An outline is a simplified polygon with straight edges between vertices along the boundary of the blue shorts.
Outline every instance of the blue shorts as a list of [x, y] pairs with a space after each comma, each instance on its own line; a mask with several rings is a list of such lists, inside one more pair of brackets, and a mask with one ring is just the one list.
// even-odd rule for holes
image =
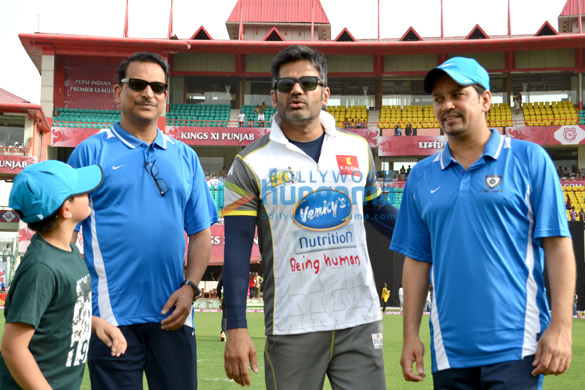
[[193, 328], [185, 326], [175, 331], [162, 330], [160, 323], [149, 323], [119, 327], [127, 341], [127, 349], [125, 354], [117, 358], [111, 356], [110, 348], [105, 345], [95, 334], [91, 335], [88, 357], [88, 364], [92, 390], [110, 390], [114, 389], [137, 390], [143, 390], [143, 371], [146, 375], [149, 390], [190, 389], [197, 390], [196, 357], [196, 342]]
[[478, 367], [460, 368], [447, 369], [439, 371], [433, 374], [434, 390], [482, 390], [484, 389], [495, 390], [520, 389], [525, 390], [542, 390], [543, 375], [532, 376], [531, 371], [535, 368], [531, 366], [535, 356], [533, 355], [517, 361], [509, 361], [496, 364]]

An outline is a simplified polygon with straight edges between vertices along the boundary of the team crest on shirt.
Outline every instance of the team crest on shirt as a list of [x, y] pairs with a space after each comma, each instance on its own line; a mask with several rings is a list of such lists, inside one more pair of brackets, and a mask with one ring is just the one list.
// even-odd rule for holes
[[484, 178], [484, 183], [488, 189], [489, 192], [493, 192], [494, 189], [501, 185], [503, 179], [503, 175], [486, 175]]

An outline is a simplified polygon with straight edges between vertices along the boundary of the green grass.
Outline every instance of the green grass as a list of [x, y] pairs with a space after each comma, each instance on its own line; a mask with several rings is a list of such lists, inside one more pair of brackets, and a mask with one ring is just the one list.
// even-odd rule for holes
[[[198, 377], [200, 390], [219, 390], [240, 389], [241, 387], [234, 382], [228, 380], [225, 375], [223, 361], [224, 344], [219, 340], [221, 313], [209, 312], [196, 312], [195, 316], [198, 352]], [[422, 390], [432, 389], [432, 378], [430, 374], [430, 354], [428, 350], [429, 342], [428, 317], [424, 317], [421, 329], [421, 338], [426, 348], [425, 361], [425, 370], [428, 377], [421, 383], [411, 383], [403, 380], [399, 363], [402, 344], [402, 316], [394, 315], [386, 315], [383, 320], [384, 330], [384, 354], [387, 385], [387, 389], [398, 390], [407, 390], [411, 389]], [[569, 390], [585, 388], [585, 377], [582, 370], [585, 365], [585, 319], [574, 320], [573, 331], [573, 355], [571, 367], [566, 373], [557, 377], [548, 376], [544, 379], [544, 390]], [[259, 374], [251, 374], [252, 380], [252, 389], [265, 389], [264, 382], [264, 362], [262, 353], [265, 341], [263, 319], [263, 313], [248, 313], [248, 324], [251, 335], [258, 351]], [[86, 370], [82, 390], [90, 390], [88, 371]], [[3, 311], [0, 315], [0, 336], [3, 332], [4, 326]], [[324, 389], [331, 389], [330, 385], [326, 382]]]

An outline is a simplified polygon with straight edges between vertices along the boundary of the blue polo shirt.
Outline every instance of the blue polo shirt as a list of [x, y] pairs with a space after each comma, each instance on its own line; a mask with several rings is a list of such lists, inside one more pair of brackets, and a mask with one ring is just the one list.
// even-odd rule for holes
[[570, 237], [561, 187], [552, 162], [543, 148], [533, 143], [507, 138], [493, 131], [481, 157], [466, 170], [454, 160], [448, 147], [414, 166], [407, 181], [390, 249], [414, 259], [432, 264], [430, 276], [434, 290], [430, 322], [431, 336], [432, 371], [447, 369], [480, 366], [520, 359], [535, 353], [538, 338], [548, 325], [550, 319], [543, 278], [544, 258], [541, 239], [545, 237], [564, 236]]
[[[84, 254], [92, 279], [93, 313], [117, 325], [159, 322], [165, 317], [159, 313], [172, 293], [179, 288], [184, 278], [183, 269], [186, 245], [185, 234], [190, 235], [208, 228], [217, 221], [217, 213], [207, 185], [203, 170], [195, 152], [188, 146], [163, 134], [159, 129], [155, 140], [150, 145], [128, 133], [117, 123], [112, 127], [85, 140], [74, 150], [68, 162], [75, 168], [99, 163], [105, 173], [102, 185], [90, 194], [91, 216], [83, 222]], [[162, 190], [167, 190], [164, 197], [157, 186], [153, 174]], [[152, 170], [152, 176], [145, 166], [146, 162]], [[192, 325], [190, 317], [185, 324]]]

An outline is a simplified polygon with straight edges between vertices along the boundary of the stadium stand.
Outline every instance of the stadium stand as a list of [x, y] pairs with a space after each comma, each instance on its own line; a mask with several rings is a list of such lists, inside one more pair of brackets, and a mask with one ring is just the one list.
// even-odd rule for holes
[[108, 128], [115, 122], [120, 120], [120, 115], [119, 111], [113, 110], [85, 109], [71, 108], [58, 108], [59, 115], [55, 117], [54, 124], [55, 127], [88, 128]]
[[380, 129], [389, 128], [393, 128], [398, 124], [404, 129], [409, 123], [415, 128], [435, 128], [439, 126], [435, 118], [432, 105], [427, 105], [423, 106], [417, 105], [405, 105], [404, 107], [396, 105], [383, 105], [380, 113], [379, 126]]
[[227, 127], [230, 116], [230, 104], [170, 104], [166, 124], [173, 126], [211, 127]]
[[387, 187], [383, 188], [383, 193], [387, 192], [386, 197], [387, 201], [391, 204], [397, 208], [400, 208], [400, 206], [404, 189], [405, 188], [387, 186]]
[[343, 105], [338, 106], [327, 106], [326, 110], [335, 117], [337, 127], [342, 128], [363, 128], [367, 127], [368, 117], [368, 108], [364, 105], [349, 106]]
[[568, 101], [552, 102], [546, 102], [524, 103], [522, 107], [526, 125], [531, 126], [569, 125], [576, 125], [580, 123], [580, 119], [577, 108], [576, 110], [572, 103]]
[[[570, 200], [572, 205], [576, 211], [580, 211], [582, 208], [585, 209], [585, 186], [581, 185], [577, 186], [567, 185], [563, 185], [563, 193], [565, 196], [565, 200], [568, 197]], [[570, 214], [568, 209], [566, 212], [568, 220], [570, 220]]]
[[512, 115], [509, 103], [493, 103], [488, 114], [487, 120], [488, 122], [488, 126], [498, 127], [507, 126], [513, 126]]
[[265, 119], [264, 124], [257, 121], [257, 115], [254, 111], [256, 107], [255, 105], [243, 105], [240, 110], [245, 113], [246, 125], [243, 127], [270, 127], [272, 122], [270, 120], [276, 111], [275, 107], [268, 106], [264, 112]]

